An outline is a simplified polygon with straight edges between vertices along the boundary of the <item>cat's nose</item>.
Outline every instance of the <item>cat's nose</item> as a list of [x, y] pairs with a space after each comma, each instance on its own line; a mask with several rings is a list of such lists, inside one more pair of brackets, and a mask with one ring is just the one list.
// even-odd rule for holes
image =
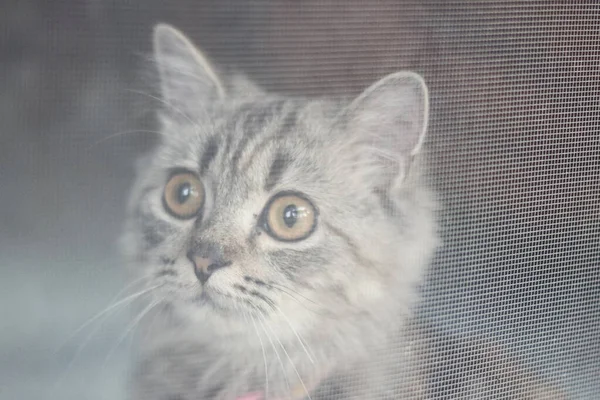
[[192, 262], [195, 274], [201, 284], [205, 284], [213, 273], [217, 270], [231, 265], [231, 261], [224, 260], [220, 253], [212, 248], [208, 247], [204, 247], [199, 249], [193, 250], [187, 253], [188, 258]]

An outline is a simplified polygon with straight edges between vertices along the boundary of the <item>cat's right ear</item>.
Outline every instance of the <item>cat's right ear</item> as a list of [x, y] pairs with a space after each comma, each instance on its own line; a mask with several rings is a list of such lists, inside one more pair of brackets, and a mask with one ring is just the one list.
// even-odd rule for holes
[[193, 112], [196, 107], [207, 108], [224, 97], [224, 88], [214, 69], [206, 58], [182, 32], [167, 24], [157, 24], [154, 29], [153, 41], [154, 45], [154, 56], [160, 75], [162, 97], [167, 104], [183, 112]]

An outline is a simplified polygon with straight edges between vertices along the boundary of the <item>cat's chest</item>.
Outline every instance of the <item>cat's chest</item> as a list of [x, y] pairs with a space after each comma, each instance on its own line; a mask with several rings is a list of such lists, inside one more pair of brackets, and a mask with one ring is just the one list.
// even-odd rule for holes
[[[246, 399], [259, 399], [267, 397], [270, 399], [289, 398], [289, 392], [295, 392], [293, 400], [303, 398], [304, 384], [309, 392], [319, 383], [312, 374], [320, 368], [309, 367], [309, 363], [288, 344], [274, 342], [274, 346], [269, 345], [263, 348], [247, 347], [236, 347], [232, 342], [232, 348], [225, 350], [211, 342], [193, 343], [188, 341], [187, 343], [170, 343], [146, 352], [138, 366], [135, 385], [136, 399], [156, 400], [187, 399], [225, 399], [229, 400]], [[284, 351], [286, 344], [290, 347]]]
[[394, 350], [365, 352], [358, 356], [355, 352], [341, 351], [332, 352], [332, 346], [321, 341], [308, 341], [303, 347], [296, 337], [289, 341], [282, 338], [262, 339], [256, 346], [253, 341], [224, 341], [215, 333], [190, 339], [165, 341], [146, 352], [139, 365], [136, 385], [136, 399], [154, 400], [191, 399], [257, 400], [267, 398], [272, 400], [287, 399], [298, 400], [302, 399], [361, 398], [360, 393], [369, 394], [394, 389], [382, 378], [389, 376], [389, 372], [399, 368], [402, 357], [397, 353], [398, 346], [393, 346]]

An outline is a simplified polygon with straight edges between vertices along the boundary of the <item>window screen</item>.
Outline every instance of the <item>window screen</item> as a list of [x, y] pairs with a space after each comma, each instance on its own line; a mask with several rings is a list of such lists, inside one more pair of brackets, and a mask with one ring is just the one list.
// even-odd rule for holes
[[[432, 326], [460, 337], [487, 338], [529, 370], [572, 399], [596, 399], [600, 394], [600, 6], [594, 1], [412, 1], [306, 0], [300, 1], [186, 0], [170, 1], [6, 1], [0, 8], [0, 188], [0, 399], [126, 399], [132, 350], [140, 333], [131, 322], [136, 317], [124, 307], [97, 314], [115, 302], [115, 294], [125, 286], [126, 272], [115, 242], [121, 230], [136, 157], [156, 144], [155, 100], [139, 93], [151, 91], [157, 79], [150, 57], [152, 27], [159, 22], [170, 23], [185, 32], [217, 65], [240, 70], [268, 90], [299, 96], [355, 95], [386, 74], [401, 70], [418, 71], [428, 84], [431, 98], [429, 131], [425, 147], [430, 166], [428, 176], [438, 195], [441, 245], [428, 272], [417, 313]], [[429, 363], [437, 367], [430, 398], [453, 398], [453, 379], [494, 369], [492, 360], [473, 364], [470, 345], [436, 343]]]

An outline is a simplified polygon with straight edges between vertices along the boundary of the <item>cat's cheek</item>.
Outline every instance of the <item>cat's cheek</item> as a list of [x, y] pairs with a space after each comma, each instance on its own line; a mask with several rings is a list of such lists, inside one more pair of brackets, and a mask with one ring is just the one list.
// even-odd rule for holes
[[349, 303], [358, 308], [367, 308], [371, 305], [379, 303], [385, 299], [384, 288], [380, 281], [370, 277], [363, 277], [354, 281], [353, 284], [347, 285], [346, 296]]

